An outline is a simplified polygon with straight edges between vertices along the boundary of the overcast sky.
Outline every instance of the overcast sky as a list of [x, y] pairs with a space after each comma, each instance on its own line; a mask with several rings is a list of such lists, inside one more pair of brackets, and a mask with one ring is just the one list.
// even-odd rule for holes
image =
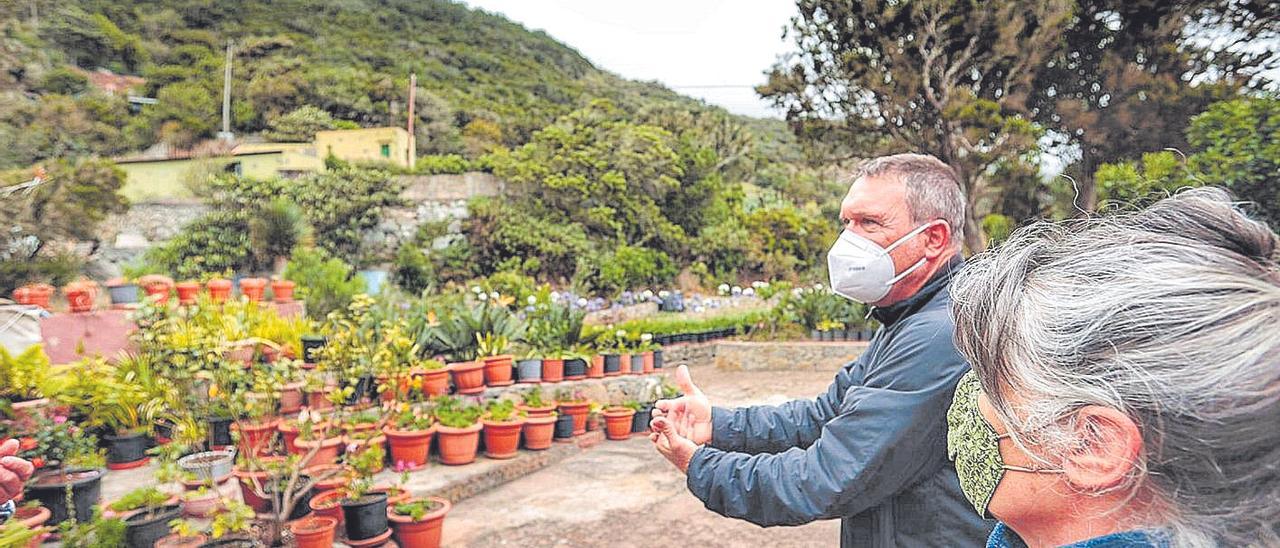
[[764, 82], [764, 73], [780, 54], [790, 49], [782, 37], [783, 29], [797, 10], [794, 0], [652, 0], [641, 1], [603, 0], [463, 0], [468, 5], [501, 14], [527, 28], [543, 30], [561, 42], [575, 48], [597, 66], [630, 79], [658, 81], [685, 95], [698, 97], [738, 114], [779, 117], [751, 88]]

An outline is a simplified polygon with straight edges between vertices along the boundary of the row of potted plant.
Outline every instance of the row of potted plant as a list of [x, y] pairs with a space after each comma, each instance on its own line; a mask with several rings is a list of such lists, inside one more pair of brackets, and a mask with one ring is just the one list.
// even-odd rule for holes
[[[203, 285], [199, 281], [189, 280], [176, 283], [167, 276], [152, 274], [133, 279], [118, 277], [105, 282], [112, 306], [123, 307], [140, 303], [140, 288], [150, 300], [167, 301], [174, 292], [181, 305], [194, 305]], [[241, 295], [250, 301], [258, 302], [264, 299], [266, 287], [270, 284], [272, 299], [277, 303], [292, 303], [296, 285], [293, 281], [275, 278], [271, 279], [250, 277], [240, 279], [238, 283]], [[71, 312], [80, 313], [92, 311], [100, 293], [100, 284], [88, 279], [80, 279], [63, 286], [62, 291]], [[32, 305], [51, 310], [51, 297], [56, 292], [52, 285], [41, 283], [23, 285], [14, 290], [12, 296], [17, 304]], [[230, 280], [214, 277], [204, 284], [211, 301], [224, 302], [230, 298], [234, 282]]]

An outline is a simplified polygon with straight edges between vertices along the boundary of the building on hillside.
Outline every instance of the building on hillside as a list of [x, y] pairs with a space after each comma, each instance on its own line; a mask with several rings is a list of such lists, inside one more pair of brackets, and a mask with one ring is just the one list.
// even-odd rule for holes
[[193, 197], [190, 184], [219, 173], [230, 173], [251, 178], [294, 177], [325, 170], [324, 158], [330, 154], [341, 160], [359, 163], [387, 163], [400, 167], [410, 166], [413, 158], [410, 137], [405, 129], [396, 127], [320, 131], [312, 143], [258, 143], [238, 141], [228, 142], [216, 140], [207, 141], [189, 149], [176, 149], [160, 144], [139, 155], [113, 159], [128, 176], [122, 194], [133, 202], [189, 199]]

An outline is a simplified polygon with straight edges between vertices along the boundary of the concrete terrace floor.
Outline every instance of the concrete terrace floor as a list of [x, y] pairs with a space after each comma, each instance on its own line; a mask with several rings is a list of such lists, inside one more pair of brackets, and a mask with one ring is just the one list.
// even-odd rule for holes
[[[456, 504], [444, 523], [445, 546], [487, 547], [492, 546], [609, 546], [613, 547], [668, 546], [773, 546], [778, 547], [831, 546], [839, 543], [839, 522], [834, 520], [797, 527], [763, 528], [708, 512], [686, 489], [683, 476], [657, 453], [645, 437], [636, 437], [624, 442], [606, 442], [533, 473]], [[835, 372], [724, 372], [707, 365], [691, 368], [693, 379], [716, 405], [729, 406], [779, 402], [798, 397], [811, 398], [825, 389]]]

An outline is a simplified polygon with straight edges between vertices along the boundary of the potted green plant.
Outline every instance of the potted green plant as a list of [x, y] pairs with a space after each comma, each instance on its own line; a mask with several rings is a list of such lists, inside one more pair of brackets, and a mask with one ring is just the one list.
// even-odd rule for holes
[[123, 499], [117, 502], [137, 502], [137, 506], [124, 519], [126, 526], [126, 544], [131, 547], [152, 547], [156, 541], [170, 534], [170, 521], [180, 516], [181, 508], [180, 504], [173, 500], [171, 496], [152, 489], [150, 492], [142, 494], [137, 501], [127, 501]]
[[485, 375], [485, 381], [488, 386], [508, 386], [514, 382], [512, 378], [513, 356], [506, 353], [510, 343], [509, 339], [503, 335], [492, 333], [476, 334], [478, 351], [483, 360]]
[[389, 445], [392, 462], [411, 470], [416, 470], [426, 466], [432, 439], [436, 430], [433, 416], [408, 406], [404, 407], [383, 429]]
[[521, 394], [522, 403], [518, 404], [517, 408], [524, 412], [527, 417], [533, 417], [548, 416], [554, 413], [557, 407], [556, 400], [548, 401], [544, 400], [542, 391], [540, 387], [535, 387]]
[[439, 424], [437, 430], [441, 463], [448, 465], [460, 465], [474, 462], [478, 448], [480, 433], [484, 426], [479, 422], [484, 410], [480, 407], [449, 396], [442, 396], [434, 399], [434, 413]]
[[43, 389], [49, 377], [51, 366], [41, 344], [31, 346], [16, 356], [8, 352], [6, 347], [0, 345], [0, 400], [10, 402], [10, 410], [14, 421], [12, 428], [22, 435], [34, 431], [37, 417], [43, 416], [42, 410], [49, 405], [49, 400], [43, 396]]
[[257, 517], [253, 509], [244, 503], [229, 499], [215, 515], [210, 524], [212, 541], [203, 546], [257, 546], [255, 523]]
[[517, 409], [514, 402], [510, 400], [492, 400], [486, 407], [486, 411], [482, 419], [486, 453], [489, 458], [498, 459], [506, 459], [515, 457], [518, 452], [520, 437], [524, 421], [523, 412]]
[[200, 527], [190, 520], [180, 518], [169, 521], [171, 534], [156, 541], [155, 548], [196, 548], [204, 545], [208, 537]]
[[331, 548], [334, 543], [335, 532], [338, 522], [335, 518], [324, 516], [311, 516], [290, 523], [289, 527], [299, 548]]
[[215, 512], [218, 508], [221, 497], [219, 493], [209, 485], [205, 485], [196, 489], [183, 492], [180, 496], [184, 515], [188, 517], [199, 518], [206, 518]]
[[591, 402], [579, 392], [566, 388], [557, 391], [556, 398], [560, 414], [572, 417], [573, 423], [573, 435], [580, 435], [586, 432], [587, 415], [591, 405]]
[[421, 360], [414, 369], [413, 374], [421, 378], [421, 391], [427, 398], [447, 394], [449, 390], [449, 382], [450, 374], [444, 363], [435, 359]]
[[95, 437], [70, 421], [64, 416], [58, 415], [51, 419], [43, 417], [38, 418], [36, 431], [34, 435], [35, 447], [22, 454], [30, 459], [43, 461], [46, 467], [38, 472], [28, 481], [24, 493], [28, 500], [35, 500], [50, 511], [49, 525], [57, 525], [71, 516], [73, 511], [77, 521], [85, 522], [92, 519], [101, 494], [101, 480], [104, 474], [105, 458], [97, 447], [98, 441]]
[[541, 352], [534, 348], [529, 348], [522, 358], [516, 361], [515, 366], [515, 371], [516, 381], [520, 383], [538, 383], [543, 381], [542, 375], [543, 361]]
[[385, 534], [389, 536], [387, 517], [387, 494], [373, 492], [373, 475], [382, 468], [385, 454], [381, 446], [375, 445], [347, 460], [348, 466], [352, 469], [355, 476], [345, 489], [345, 497], [341, 503], [347, 539], [354, 541], [369, 541], [380, 538]]
[[451, 507], [451, 502], [437, 497], [428, 497], [394, 505], [388, 512], [388, 518], [394, 529], [396, 542], [402, 546], [418, 548], [434, 548], [440, 546], [444, 520]]
[[141, 510], [161, 507], [179, 503], [179, 497], [159, 490], [155, 487], [140, 487], [127, 493], [117, 500], [105, 505], [103, 512], [104, 517], [116, 519], [125, 519]]

